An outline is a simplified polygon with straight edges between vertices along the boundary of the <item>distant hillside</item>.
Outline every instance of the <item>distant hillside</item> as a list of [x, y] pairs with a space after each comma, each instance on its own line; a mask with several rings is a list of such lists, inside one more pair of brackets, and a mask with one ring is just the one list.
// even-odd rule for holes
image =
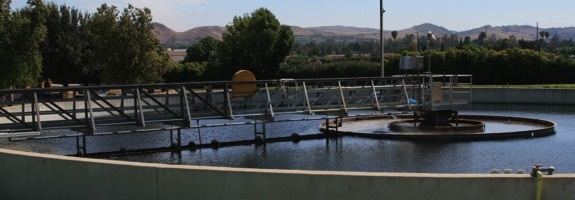
[[[429, 31], [433, 32], [437, 37], [454, 34], [462, 38], [468, 36], [475, 39], [483, 31], [487, 31], [488, 37], [494, 34], [499, 38], [509, 38], [512, 34], [518, 39], [535, 40], [537, 32], [536, 27], [530, 26], [520, 26], [516, 25], [493, 27], [489, 25], [461, 32], [453, 31], [443, 27], [428, 23], [401, 30], [398, 30], [398, 38], [402, 38], [407, 34], [425, 34]], [[379, 40], [379, 29], [363, 28], [344, 26], [327, 26], [304, 28], [296, 26], [291, 26], [293, 32], [296, 38], [296, 42], [323, 41], [329, 39], [337, 41], [346, 41]], [[154, 32], [158, 37], [161, 43], [167, 46], [187, 46], [198, 41], [201, 38], [208, 36], [221, 40], [221, 34], [225, 31], [225, 27], [215, 26], [197, 27], [184, 32], [176, 32], [160, 23], [154, 23], [155, 28]], [[556, 33], [562, 39], [575, 39], [575, 27], [568, 27], [566, 28], [559, 28], [539, 29], [539, 31], [549, 31], [552, 37]], [[384, 35], [385, 38], [391, 38], [391, 30], [385, 30]]]
[[[485, 31], [489, 37], [494, 34], [499, 38], [509, 38], [512, 34], [519, 39], [534, 40], [538, 34], [536, 27], [528, 26], [524, 26], [526, 25], [521, 26], [515, 25], [509, 26], [493, 27], [488, 25], [483, 27], [472, 29], [467, 31], [459, 32], [458, 35], [462, 37], [468, 36], [472, 37], [477, 37], [480, 33]], [[549, 31], [553, 35], [554, 33], [549, 30], [541, 29], [538, 31]]]
[[183, 45], [184, 46], [188, 46], [188, 45], [196, 42], [203, 37], [210, 36], [220, 40], [225, 29], [224, 27], [216, 26], [211, 26], [199, 27], [188, 30], [184, 32], [177, 32], [160, 23], [153, 23], [154, 27], [153, 31], [157, 36], [161, 43], [167, 46], [171, 46], [174, 45], [179, 46]]

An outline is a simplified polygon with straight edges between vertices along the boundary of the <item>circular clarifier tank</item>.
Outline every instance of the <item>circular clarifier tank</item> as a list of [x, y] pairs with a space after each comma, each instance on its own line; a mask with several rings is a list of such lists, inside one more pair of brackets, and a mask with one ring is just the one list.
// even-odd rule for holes
[[[341, 119], [336, 131], [334, 121], [330, 121], [330, 133], [335, 133], [363, 137], [389, 139], [451, 139], [474, 140], [520, 138], [542, 137], [555, 134], [555, 129], [556, 123], [551, 121], [546, 120], [522, 117], [483, 115], [459, 115], [457, 120], [451, 120], [447, 126], [426, 127], [420, 126], [421, 122], [415, 119], [413, 115], [405, 114], [400, 115], [383, 115], [364, 117], [353, 117]], [[320, 126], [322, 131], [326, 131], [326, 124], [325, 123]]]

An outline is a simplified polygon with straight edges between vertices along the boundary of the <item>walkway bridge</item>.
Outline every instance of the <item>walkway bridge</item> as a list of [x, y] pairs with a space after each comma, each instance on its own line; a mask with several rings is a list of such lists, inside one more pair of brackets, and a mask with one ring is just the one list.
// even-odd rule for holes
[[[471, 97], [471, 75], [434, 75], [428, 74], [421, 76], [409, 76], [362, 78], [317, 79], [286, 79], [259, 81], [229, 82], [202, 82], [163, 84], [123, 85], [113, 85], [0, 90], [0, 96], [7, 99], [0, 102], [0, 137], [6, 137], [13, 141], [21, 140], [74, 137], [85, 142], [85, 136], [91, 136], [166, 130], [174, 130], [234, 125], [259, 124], [270, 122], [287, 121], [333, 119], [344, 117], [354, 110], [371, 110], [384, 112], [384, 109], [399, 108], [406, 110], [420, 109], [433, 104], [452, 107], [461, 104], [469, 104]], [[200, 125], [200, 120], [215, 119], [235, 119], [237, 118], [249, 119], [248, 121], [219, 124]], [[276, 115], [299, 114], [286, 119], [278, 120]], [[12, 101], [8, 101], [12, 97], [17, 97]], [[75, 131], [59, 131], [67, 129]], [[265, 130], [263, 134], [265, 140]]]

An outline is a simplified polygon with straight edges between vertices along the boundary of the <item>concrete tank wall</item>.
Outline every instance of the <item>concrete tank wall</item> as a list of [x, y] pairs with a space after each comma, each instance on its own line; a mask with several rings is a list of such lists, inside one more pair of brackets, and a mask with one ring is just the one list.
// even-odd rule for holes
[[575, 90], [569, 89], [532, 89], [510, 88], [473, 88], [473, 103], [498, 103], [521, 104], [555, 104], [570, 105], [575, 104]]
[[[454, 174], [379, 173], [306, 171], [293, 170], [244, 169], [236, 168], [185, 166], [139, 163], [91, 159], [23, 152], [0, 149], [0, 199], [137, 199], [141, 200], [152, 199], [312, 199], [462, 199], [470, 200], [477, 199], [535, 199], [536, 180], [528, 175]], [[575, 175], [557, 175], [543, 177], [543, 199], [569, 199], [575, 196]]]
[[[346, 199], [535, 199], [536, 180], [528, 175], [450, 174], [335, 172], [288, 170], [246, 169], [214, 167], [185, 166], [139, 163], [91, 159], [42, 154], [0, 149], [0, 199], [181, 199]], [[548, 89], [473, 88], [473, 103], [527, 103], [550, 104], [575, 104], [575, 90]], [[572, 199], [575, 195], [575, 174], [556, 174], [544, 177], [542, 199]]]

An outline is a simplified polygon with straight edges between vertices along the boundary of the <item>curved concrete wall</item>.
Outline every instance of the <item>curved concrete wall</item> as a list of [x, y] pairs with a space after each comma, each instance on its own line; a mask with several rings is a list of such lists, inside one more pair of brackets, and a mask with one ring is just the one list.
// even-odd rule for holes
[[533, 89], [511, 88], [473, 88], [472, 95], [473, 95], [472, 99], [473, 103], [498, 103], [521, 104], [554, 104], [571, 105], [575, 104], [575, 90], [571, 89]]
[[[535, 199], [536, 180], [528, 175], [454, 174], [375, 173], [253, 169], [165, 165], [91, 159], [42, 154], [0, 149], [0, 199], [147, 199], [302, 199], [467, 199]], [[570, 199], [575, 196], [575, 175], [554, 175], [543, 177], [543, 199]]]
[[[528, 175], [453, 174], [381, 173], [309, 171], [291, 170], [247, 169], [215, 167], [184, 166], [113, 161], [41, 154], [0, 149], [0, 199], [4, 200], [19, 199], [189, 199], [371, 199], [535, 199], [536, 180]], [[575, 104], [575, 92], [571, 90], [549, 89], [539, 89], [475, 88], [473, 92], [473, 102], [478, 103], [534, 103]], [[556, 174], [544, 177], [542, 199], [572, 199], [575, 195], [575, 174]]]

